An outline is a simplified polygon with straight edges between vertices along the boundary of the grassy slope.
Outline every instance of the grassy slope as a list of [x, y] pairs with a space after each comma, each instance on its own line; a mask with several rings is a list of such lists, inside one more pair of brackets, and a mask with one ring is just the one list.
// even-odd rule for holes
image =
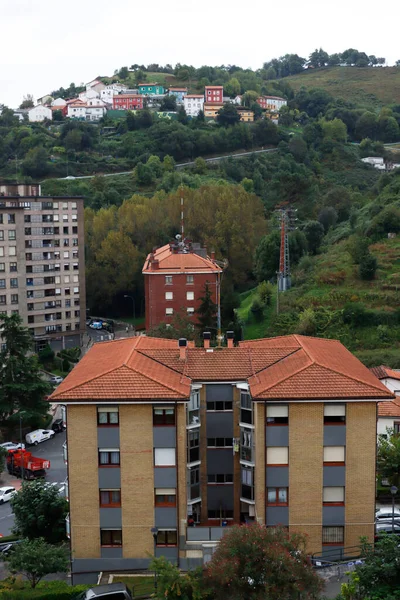
[[[281, 314], [290, 311], [300, 311], [304, 308], [324, 308], [334, 311], [341, 310], [347, 302], [361, 302], [368, 308], [390, 313], [398, 308], [400, 301], [400, 237], [371, 245], [370, 250], [377, 257], [379, 265], [376, 278], [373, 282], [359, 280], [356, 269], [347, 251], [345, 241], [328, 247], [325, 252], [316, 257], [313, 270], [307, 276], [303, 276], [291, 290], [280, 296]], [[382, 337], [376, 325], [368, 325], [354, 329], [346, 325], [335, 325], [326, 328], [325, 336], [339, 339], [369, 366], [382, 362], [394, 366], [399, 366], [400, 348], [400, 326], [389, 326], [390, 339]], [[256, 290], [242, 294], [242, 302], [237, 314], [245, 321], [244, 335], [247, 340], [281, 333], [275, 327], [276, 300], [274, 297], [272, 305], [265, 310], [265, 317], [262, 323], [256, 323], [250, 309], [251, 304]]]
[[336, 97], [341, 97], [356, 104], [371, 108], [377, 108], [384, 104], [400, 103], [400, 68], [393, 67], [377, 68], [332, 67], [323, 69], [309, 70], [294, 76], [290, 76], [284, 79], [297, 91], [302, 87], [309, 88], [322, 88]]

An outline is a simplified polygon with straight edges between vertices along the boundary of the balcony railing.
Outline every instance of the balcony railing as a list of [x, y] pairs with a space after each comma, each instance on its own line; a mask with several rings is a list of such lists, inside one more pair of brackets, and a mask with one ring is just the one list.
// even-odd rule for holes
[[219, 527], [199, 526], [194, 527], [187, 527], [187, 542], [196, 542], [200, 543], [204, 542], [219, 541], [222, 537], [229, 529], [228, 527]]

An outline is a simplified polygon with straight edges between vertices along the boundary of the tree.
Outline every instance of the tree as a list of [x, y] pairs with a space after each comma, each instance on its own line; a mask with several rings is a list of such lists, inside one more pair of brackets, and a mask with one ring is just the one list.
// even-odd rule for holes
[[234, 104], [229, 103], [225, 103], [218, 113], [217, 117], [217, 121], [220, 125], [225, 127], [230, 126], [237, 124], [240, 120], [240, 116]]
[[323, 67], [327, 64], [329, 60], [329, 56], [327, 52], [326, 52], [320, 48], [319, 50], [317, 49], [312, 53], [310, 54], [309, 59], [309, 65], [313, 66], [314, 68], [318, 68]]
[[23, 326], [21, 317], [16, 314], [0, 317], [1, 339], [4, 346], [0, 353], [0, 421], [15, 420], [19, 418], [18, 411], [24, 411], [26, 418], [46, 414], [48, 406], [44, 399], [49, 390], [49, 386], [40, 375], [37, 356], [28, 354], [31, 350], [32, 340], [28, 329]]
[[198, 327], [201, 331], [205, 331], [211, 329], [213, 333], [216, 329], [217, 306], [212, 298], [212, 294], [209, 283], [205, 283], [204, 288], [204, 295], [199, 298], [200, 303], [196, 311], [197, 318], [198, 322]]
[[43, 177], [49, 173], [49, 166], [47, 162], [48, 157], [45, 148], [41, 147], [37, 147], [29, 150], [22, 164], [22, 169], [23, 173], [32, 177], [35, 178]]
[[249, 107], [256, 101], [259, 96], [259, 93], [253, 90], [247, 90], [244, 95], [243, 93], [242, 100], [242, 104], [247, 107]]
[[239, 81], [236, 77], [232, 77], [224, 86], [224, 90], [226, 94], [232, 98], [240, 94], [241, 88], [240, 82]]
[[127, 66], [125, 66], [121, 68], [118, 73], [119, 78], [123, 80], [127, 79], [129, 75], [129, 71]]
[[200, 600], [207, 597], [206, 592], [202, 583], [202, 573], [201, 568], [183, 573], [174, 565], [163, 556], [159, 558], [154, 558], [150, 565], [150, 569], [156, 573], [157, 581], [157, 590], [154, 596], [157, 600], [164, 600], [168, 597], [168, 600]]
[[280, 236], [278, 231], [274, 231], [274, 232], [263, 237], [258, 246], [255, 253], [254, 264], [254, 270], [258, 281], [268, 280], [275, 276], [279, 266], [280, 244]]
[[34, 107], [34, 99], [32, 94], [27, 94], [27, 95], [23, 97], [23, 101], [20, 105], [19, 108], [22, 109], [28, 109]]
[[49, 543], [56, 543], [65, 539], [65, 518], [68, 512], [68, 503], [59, 493], [57, 488], [41, 480], [33, 480], [35, 481], [25, 482], [20, 490], [11, 498], [11, 503], [15, 518], [14, 528], [17, 534], [24, 538], [33, 539], [42, 538]]
[[378, 265], [377, 260], [372, 254], [368, 252], [362, 259], [359, 265], [359, 275], [362, 280], [374, 280], [376, 271]]
[[177, 118], [178, 122], [183, 124], [187, 124], [188, 120], [187, 114], [183, 106], [180, 106], [177, 113]]
[[378, 438], [377, 459], [377, 471], [381, 479], [388, 478], [391, 484], [400, 487], [400, 433], [395, 433], [393, 429], [388, 428], [387, 433], [387, 437], [380, 434]]
[[163, 99], [160, 106], [160, 111], [176, 111], [177, 107], [176, 101], [176, 97], [173, 95], [165, 95]]
[[356, 138], [360, 140], [367, 138], [374, 140], [376, 139], [377, 129], [377, 118], [376, 114], [369, 111], [365, 111], [359, 118], [356, 123], [355, 130]]
[[192, 317], [188, 316], [186, 310], [182, 308], [178, 313], [175, 313], [171, 321], [168, 325], [166, 323], [162, 323], [157, 326], [152, 328], [148, 333], [149, 336], [171, 339], [176, 339], [185, 338], [189, 340], [193, 340], [196, 339], [197, 332], [193, 324]]
[[9, 569], [11, 573], [23, 573], [31, 584], [31, 588], [35, 588], [42, 578], [47, 575], [53, 573], [67, 573], [70, 566], [68, 547], [62, 546], [54, 546], [47, 543], [41, 538], [33, 540], [26, 540], [16, 545], [12, 552], [5, 558]]
[[330, 121], [323, 119], [320, 123], [322, 130], [324, 139], [339, 142], [345, 143], [347, 140], [347, 128], [345, 124], [342, 120], [336, 118]]
[[320, 222], [316, 221], [309, 221], [304, 227], [303, 231], [306, 237], [309, 251], [312, 254], [316, 254], [321, 244], [324, 234], [324, 227]]
[[257, 600], [264, 598], [271, 600], [282, 600], [282, 598], [309, 598], [316, 597], [323, 587], [323, 583], [310, 564], [306, 552], [306, 540], [304, 535], [297, 533], [290, 533], [285, 529], [277, 527], [267, 528], [256, 523], [246, 526], [231, 526], [220, 541], [211, 559], [206, 565], [204, 575], [204, 584], [215, 600], [244, 600]]
[[318, 216], [318, 220], [323, 226], [326, 234], [330, 228], [335, 226], [338, 218], [338, 216], [336, 211], [333, 207], [329, 206], [327, 207], [323, 207], [320, 212]]

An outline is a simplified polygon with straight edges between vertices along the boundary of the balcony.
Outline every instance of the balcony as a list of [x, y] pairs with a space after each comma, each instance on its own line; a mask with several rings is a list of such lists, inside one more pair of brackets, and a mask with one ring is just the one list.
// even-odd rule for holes
[[194, 527], [187, 527], [186, 534], [187, 542], [196, 542], [198, 543], [219, 541], [228, 529], [228, 527], [221, 527], [199, 526]]

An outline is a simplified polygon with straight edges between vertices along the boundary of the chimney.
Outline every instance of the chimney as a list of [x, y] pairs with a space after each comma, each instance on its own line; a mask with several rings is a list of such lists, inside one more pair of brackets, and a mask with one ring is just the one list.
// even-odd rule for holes
[[211, 260], [215, 260], [215, 251], [212, 251], [211, 254]]
[[226, 332], [227, 342], [227, 347], [229, 348], [233, 348], [234, 346], [234, 332], [232, 331], [228, 331]]
[[151, 270], [158, 270], [159, 268], [159, 263], [158, 259], [153, 259], [151, 263]]
[[211, 336], [210, 332], [203, 332], [204, 348], [206, 349], [210, 348], [210, 340]]
[[180, 354], [179, 358], [180, 360], [184, 360], [186, 359], [187, 347], [187, 339], [185, 338], [180, 338], [178, 341], [179, 351], [180, 349]]

